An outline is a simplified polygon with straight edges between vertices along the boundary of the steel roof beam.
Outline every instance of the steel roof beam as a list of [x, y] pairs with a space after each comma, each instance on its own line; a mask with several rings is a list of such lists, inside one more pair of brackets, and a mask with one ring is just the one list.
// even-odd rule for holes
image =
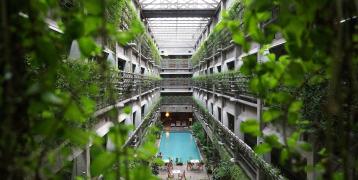
[[151, 10], [147, 10], [143, 9], [142, 12], [144, 17], [149, 18], [154, 18], [173, 17], [211, 17], [214, 15], [215, 15], [216, 10], [210, 9], [190, 9], [170, 10], [164, 9], [160, 10], [160, 9]]

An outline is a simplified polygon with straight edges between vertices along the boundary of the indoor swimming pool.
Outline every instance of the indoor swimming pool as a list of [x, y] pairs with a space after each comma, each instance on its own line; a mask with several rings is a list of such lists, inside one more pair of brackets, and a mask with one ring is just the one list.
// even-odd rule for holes
[[181, 162], [185, 163], [189, 160], [195, 159], [199, 160], [201, 159], [199, 151], [197, 146], [195, 142], [195, 139], [189, 131], [171, 131], [167, 132], [163, 131], [162, 133], [159, 150], [162, 153], [163, 159], [171, 159], [175, 162], [176, 158], [180, 158]]

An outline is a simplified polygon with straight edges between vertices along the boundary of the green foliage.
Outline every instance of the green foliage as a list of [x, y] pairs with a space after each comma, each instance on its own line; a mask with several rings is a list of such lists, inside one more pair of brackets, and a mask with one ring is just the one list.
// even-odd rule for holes
[[[337, 164], [337, 170], [350, 169], [356, 169], [353, 163], [343, 160], [352, 157], [357, 148], [348, 150], [345, 145], [353, 143], [353, 139], [345, 135], [355, 133], [357, 125], [349, 117], [356, 117], [357, 97], [358, 86], [357, 79], [356, 47], [354, 43], [356, 20], [339, 23], [339, 19], [352, 16], [356, 10], [348, 3], [337, 1], [315, 1], [314, 3], [303, 1], [236, 1], [228, 13], [223, 14], [223, 20], [217, 27], [221, 29], [228, 29], [232, 35], [233, 42], [246, 53], [250, 50], [250, 45], [254, 42], [259, 44], [261, 49], [256, 57], [262, 57], [266, 60], [251, 57], [243, 59], [243, 65], [240, 70], [243, 74], [252, 76], [250, 83], [250, 88], [257, 96], [263, 100], [268, 108], [263, 114], [263, 125], [270, 123], [282, 127], [283, 143], [278, 143], [276, 136], [264, 137], [255, 121], [244, 122], [241, 126], [242, 131], [262, 137], [265, 141], [255, 148], [256, 152], [262, 154], [270, 152], [273, 147], [281, 149], [281, 163], [285, 163], [288, 159], [295, 158], [297, 162], [292, 166], [292, 170], [302, 170], [307, 165], [301, 162], [304, 157], [298, 157], [302, 152], [312, 150], [310, 143], [318, 149], [325, 149], [327, 153], [321, 156], [314, 168], [317, 172], [321, 172], [320, 176], [327, 178], [353, 178], [348, 172], [333, 174], [331, 169], [324, 169], [331, 167], [336, 162], [342, 162]], [[284, 45], [286, 55], [263, 54], [279, 33], [286, 41]], [[310, 138], [308, 143], [302, 140], [303, 133]], [[347, 105], [354, 108], [354, 112], [347, 109]], [[326, 8], [333, 9], [332, 13], [327, 13]], [[344, 141], [348, 144], [339, 143]]]
[[[115, 83], [120, 78], [118, 73], [107, 64], [103, 50], [106, 46], [113, 49], [113, 43], [126, 44], [144, 32], [139, 18], [133, 18], [136, 14], [127, 0], [93, 0], [65, 1], [36, 1], [32, 0], [24, 2], [12, 1], [1, 2], [2, 11], [1, 22], [4, 22], [1, 28], [1, 51], [0, 72], [0, 105], [1, 109], [0, 134], [1, 139], [0, 146], [1, 161], [0, 174], [4, 179], [69, 179], [62, 176], [72, 168], [71, 163], [67, 161], [73, 154], [73, 149], [84, 149], [91, 145], [91, 155], [94, 159], [91, 165], [91, 175], [96, 176], [101, 174], [107, 179], [137, 179], [156, 179], [151, 173], [149, 166], [144, 164], [135, 169], [129, 167], [129, 161], [142, 161], [151, 162], [155, 151], [153, 140], [148, 140], [145, 145], [136, 149], [124, 146], [130, 127], [114, 123], [108, 134], [115, 147], [113, 151], [107, 151], [103, 144], [104, 140], [91, 130], [98, 119], [92, 115], [100, 107], [107, 106], [115, 103], [119, 95], [116, 91]], [[71, 43], [77, 39], [82, 57], [77, 60], [68, 60], [69, 48]], [[48, 18], [57, 21], [61, 33], [51, 30], [48, 26]], [[118, 113], [116, 108], [105, 115], [111, 119], [116, 119]], [[131, 11], [130, 17], [122, 19], [123, 11]], [[60, 161], [65, 168], [56, 173]], [[149, 152], [144, 156], [135, 156], [140, 152]], [[86, 62], [94, 58], [97, 62]]]
[[245, 121], [240, 123], [240, 131], [246, 133], [250, 134], [254, 136], [259, 136], [260, 134], [260, 130], [258, 121], [255, 119], [249, 119]]

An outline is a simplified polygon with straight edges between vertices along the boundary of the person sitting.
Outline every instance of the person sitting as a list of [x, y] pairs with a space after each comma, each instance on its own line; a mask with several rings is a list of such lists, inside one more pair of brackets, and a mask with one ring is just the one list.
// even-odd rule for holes
[[157, 156], [157, 158], [163, 159], [162, 158], [162, 153], [160, 151]]
[[167, 170], [172, 170], [173, 168], [173, 161], [171, 159], [170, 162], [169, 161], [167, 168], [169, 169]]
[[167, 173], [168, 171], [168, 179], [174, 179], [174, 175], [171, 170], [168, 169]]
[[191, 170], [193, 166], [193, 164], [189, 161], [187, 161], [187, 168], [185, 169], [189, 170], [190, 169]]
[[178, 178], [181, 180], [182, 179], [186, 179], [185, 173], [185, 169], [183, 172], [183, 173], [178, 175]]
[[203, 170], [204, 162], [202, 161], [201, 160], [198, 164], [198, 168], [199, 170]]

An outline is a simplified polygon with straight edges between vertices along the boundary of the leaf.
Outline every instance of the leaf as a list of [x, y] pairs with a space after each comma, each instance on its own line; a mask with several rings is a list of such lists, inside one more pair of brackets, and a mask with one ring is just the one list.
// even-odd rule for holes
[[79, 122], [84, 122], [86, 120], [81, 111], [76, 103], [72, 102], [71, 102], [69, 106], [68, 106], [66, 111], [65, 112], [64, 116], [65, 118], [66, 119], [70, 121]]
[[106, 171], [111, 169], [115, 161], [115, 154], [106, 151], [102, 151], [104, 152], [99, 153], [95, 158], [91, 164], [91, 175], [97, 176]]
[[301, 142], [303, 143], [299, 143], [301, 144], [299, 145], [301, 149], [303, 149], [304, 151], [308, 151], [307, 152], [312, 150], [312, 145], [311, 144], [306, 142]]
[[292, 103], [291, 104], [288, 110], [290, 111], [288, 112], [297, 112], [302, 108], [303, 102], [301, 101], [295, 101]]
[[291, 61], [286, 68], [286, 73], [284, 74], [285, 84], [289, 86], [297, 86], [301, 84], [303, 82], [304, 78], [304, 70], [301, 64], [297, 62], [293, 61]]
[[241, 122], [240, 127], [240, 129], [242, 132], [250, 134], [254, 136], [259, 136], [260, 134], [260, 130], [258, 121], [255, 119], [249, 119], [243, 122]]
[[86, 114], [86, 115], [90, 115], [95, 111], [96, 103], [95, 101], [85, 96], [81, 96], [81, 99], [80, 99], [82, 106], [82, 108]]
[[63, 103], [62, 99], [54, 94], [55, 93], [49, 92], [45, 92], [47, 93], [42, 94], [42, 99], [46, 102], [48, 102], [54, 104], [59, 105]]
[[254, 151], [258, 154], [265, 154], [271, 151], [272, 147], [268, 144], [267, 143], [264, 143], [260, 144], [256, 146]]
[[88, 37], [83, 37], [79, 39], [79, 46], [82, 54], [86, 57], [88, 57], [95, 54], [98, 48], [95, 42], [92, 38]]
[[265, 11], [266, 12], [260, 12], [256, 13], [256, 16], [259, 22], [260, 21], [261, 22], [266, 21], [271, 18], [271, 14], [273, 13], [269, 12]]
[[87, 10], [87, 13], [94, 15], [100, 15], [102, 11], [102, 7], [101, 5], [102, 3], [98, 0], [87, 0], [83, 1], [85, 9]]
[[279, 141], [279, 139], [277, 135], [271, 134], [273, 135], [269, 135], [264, 137], [264, 141], [269, 144], [270, 144], [271, 147], [279, 148], [283, 146], [282, 145]]
[[84, 129], [76, 128], [68, 128], [66, 129], [65, 130], [65, 137], [67, 137], [73, 144], [77, 145], [82, 146], [86, 145], [89, 141], [90, 133], [83, 130]]
[[282, 150], [280, 154], [280, 163], [281, 165], [285, 164], [285, 163], [289, 156], [289, 153], [287, 149], [286, 148]]
[[124, 107], [122, 111], [124, 112], [122, 113], [128, 114], [126, 115], [131, 114], [132, 110], [131, 106], [127, 106], [125, 107]]
[[296, 131], [297, 132], [292, 133], [290, 137], [288, 137], [287, 142], [288, 147], [293, 148], [297, 145], [297, 143], [298, 139], [299, 141], [300, 133]]
[[282, 112], [279, 110], [274, 109], [270, 109], [266, 111], [263, 114], [263, 121], [266, 122], [270, 122], [278, 118], [282, 115]]

